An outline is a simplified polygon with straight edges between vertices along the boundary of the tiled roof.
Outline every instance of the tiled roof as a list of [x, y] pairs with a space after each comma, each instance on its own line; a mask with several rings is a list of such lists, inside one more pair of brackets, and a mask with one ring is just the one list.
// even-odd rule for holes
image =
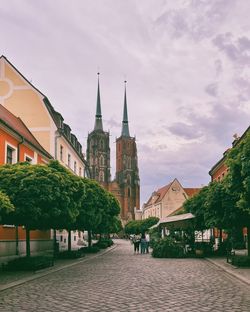
[[167, 185], [157, 190], [157, 193], [159, 196], [156, 200], [155, 202], [160, 202], [163, 198], [169, 189], [172, 183], [172, 182]]
[[183, 188], [186, 193], [188, 196], [189, 197], [191, 197], [197, 194], [202, 189], [200, 188]]
[[160, 188], [152, 194], [148, 201], [147, 201], [146, 205], [150, 205], [155, 203], [161, 201], [164, 196], [169, 189], [172, 183], [172, 182], [170, 183], [169, 184], [164, 186], [165, 187]]
[[0, 103], [0, 122], [4, 124], [19, 135], [24, 138], [24, 140], [31, 144], [31, 145], [37, 149], [44, 155], [49, 158], [53, 158], [52, 157], [39, 143], [26, 126], [20, 118], [14, 115], [3, 106]]

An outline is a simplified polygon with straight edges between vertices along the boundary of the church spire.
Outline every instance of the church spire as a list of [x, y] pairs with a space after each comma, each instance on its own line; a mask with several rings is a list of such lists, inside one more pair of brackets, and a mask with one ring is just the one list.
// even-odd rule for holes
[[126, 89], [126, 85], [127, 81], [125, 81], [125, 85], [124, 102], [123, 116], [122, 127], [122, 131], [121, 136], [130, 137], [129, 131], [128, 120], [127, 106]]
[[103, 130], [102, 120], [101, 107], [100, 92], [99, 81], [99, 77], [100, 73], [99, 72], [97, 73], [98, 77], [98, 82], [97, 99], [96, 112], [95, 119], [95, 123], [94, 130]]

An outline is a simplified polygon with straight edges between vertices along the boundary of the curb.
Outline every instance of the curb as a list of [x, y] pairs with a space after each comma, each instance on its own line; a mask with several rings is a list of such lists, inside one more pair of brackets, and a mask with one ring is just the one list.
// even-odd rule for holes
[[105, 250], [93, 255], [90, 255], [81, 259], [81, 258], [72, 263], [63, 265], [57, 268], [56, 267], [52, 267], [37, 271], [34, 272], [34, 275], [27, 277], [21, 279], [7, 284], [2, 286], [0, 286], [0, 292], [20, 285], [33, 280], [35, 279], [39, 279], [40, 278], [59, 271], [73, 266], [96, 258], [104, 255], [108, 253], [113, 251], [117, 246], [117, 244], [114, 244], [114, 245]]
[[238, 268], [234, 266], [230, 265], [232, 264], [227, 264], [231, 266], [227, 268], [225, 265], [222, 265], [215, 261], [209, 258], [204, 258], [213, 265], [221, 269], [227, 273], [228, 274], [238, 279], [242, 282], [243, 282], [249, 286], [250, 286], [250, 280], [246, 278], [240, 274], [237, 274], [239, 273], [232, 271]]

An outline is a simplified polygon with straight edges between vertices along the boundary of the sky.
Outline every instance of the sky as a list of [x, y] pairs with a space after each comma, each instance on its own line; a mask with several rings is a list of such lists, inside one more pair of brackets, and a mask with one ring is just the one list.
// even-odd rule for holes
[[86, 151], [87, 134], [93, 130], [96, 105], [97, 83], [97, 72], [100, 71], [100, 90], [104, 130], [110, 131], [112, 177], [115, 173], [115, 139], [120, 136], [123, 106], [124, 88], [124, 80], [127, 79], [127, 96], [130, 136], [136, 136], [141, 186], [141, 205], [148, 199], [153, 191], [177, 178], [184, 187], [200, 187], [210, 182], [209, 170], [222, 156], [224, 151], [231, 146], [234, 133], [241, 135], [249, 125], [250, 115], [250, 1], [242, 0], [78, 0], [72, 1], [58, 0], [0, 0], [0, 54], [6, 56], [11, 63], [49, 99], [55, 109], [61, 113]]

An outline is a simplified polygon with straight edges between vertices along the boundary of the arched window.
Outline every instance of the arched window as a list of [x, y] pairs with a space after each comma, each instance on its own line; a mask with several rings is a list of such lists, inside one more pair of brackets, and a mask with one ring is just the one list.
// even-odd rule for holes
[[104, 182], [104, 174], [101, 170], [99, 177], [99, 181], [101, 182]]
[[131, 177], [128, 173], [127, 178], [127, 184], [129, 184], [130, 186], [131, 182]]
[[99, 145], [100, 143], [100, 149], [103, 150], [104, 148], [104, 143], [102, 139], [101, 138]]
[[101, 155], [99, 161], [100, 166], [104, 166], [104, 159], [103, 155]]
[[131, 157], [128, 156], [127, 159], [127, 168], [130, 169], [131, 169]]

